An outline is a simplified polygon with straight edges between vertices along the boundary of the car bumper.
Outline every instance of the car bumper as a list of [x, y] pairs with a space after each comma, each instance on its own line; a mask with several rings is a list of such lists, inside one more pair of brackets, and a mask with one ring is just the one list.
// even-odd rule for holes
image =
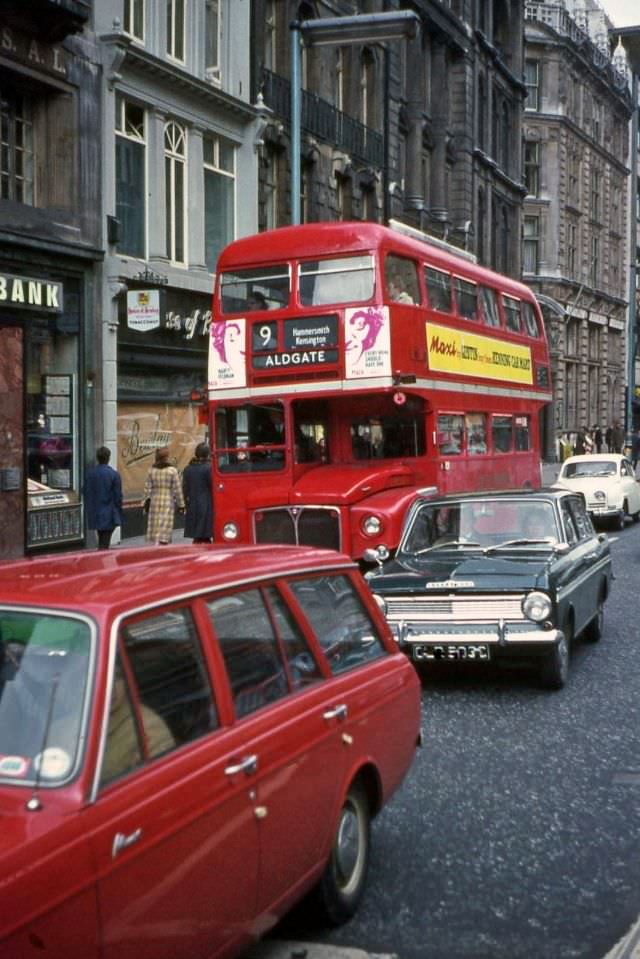
[[475, 662], [511, 659], [529, 659], [546, 656], [564, 636], [560, 630], [543, 628], [531, 623], [441, 624], [430, 624], [426, 629], [424, 624], [413, 624], [405, 622], [400, 631], [396, 624], [392, 624], [392, 630], [398, 639], [400, 648], [416, 663], [423, 663], [439, 661], [460, 661]]
[[588, 504], [587, 509], [593, 518], [610, 518], [619, 516], [622, 512], [622, 505], [618, 506], [613, 506], [609, 505], [605, 506], [601, 506], [594, 504]]

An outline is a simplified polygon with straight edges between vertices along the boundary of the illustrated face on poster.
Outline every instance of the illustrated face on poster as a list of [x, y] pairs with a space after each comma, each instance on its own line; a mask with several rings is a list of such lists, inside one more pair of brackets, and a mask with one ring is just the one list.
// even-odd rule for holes
[[246, 383], [245, 352], [245, 330], [246, 320], [243, 318], [226, 321], [213, 322], [211, 326], [211, 347], [209, 361], [209, 389], [222, 389], [236, 387], [244, 387]]
[[373, 376], [390, 375], [391, 369], [389, 312], [387, 306], [350, 309], [345, 311], [345, 375], [347, 379], [363, 378]]

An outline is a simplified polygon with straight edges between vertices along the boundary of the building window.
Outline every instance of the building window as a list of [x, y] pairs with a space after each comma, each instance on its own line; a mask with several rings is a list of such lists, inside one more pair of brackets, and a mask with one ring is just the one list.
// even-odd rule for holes
[[185, 218], [186, 206], [185, 183], [186, 147], [186, 131], [177, 123], [171, 121], [166, 124], [164, 137], [165, 147], [166, 234], [167, 255], [173, 263], [186, 263], [185, 236]]
[[120, 238], [116, 248], [119, 253], [144, 258], [146, 241], [145, 128], [145, 110], [117, 94], [116, 99], [116, 126], [115, 159], [116, 217], [120, 224]]
[[266, 0], [265, 7], [265, 17], [264, 64], [266, 68], [272, 72], [277, 72], [277, 24], [275, 4], [275, 0]]
[[599, 365], [591, 365], [588, 370], [588, 422], [596, 425], [599, 421], [600, 395], [599, 383], [600, 369]]
[[479, 262], [484, 264], [485, 258], [485, 231], [484, 227], [486, 214], [484, 192], [481, 188], [478, 190], [477, 207], [477, 245], [476, 249]]
[[367, 221], [376, 222], [377, 218], [376, 211], [376, 195], [374, 189], [363, 188], [362, 193], [362, 215], [364, 220]]
[[573, 357], [577, 356], [578, 350], [578, 334], [579, 324], [577, 319], [569, 319], [566, 326], [566, 355]]
[[184, 61], [185, 36], [185, 0], [167, 0], [167, 9], [166, 7], [167, 21], [166, 25], [167, 31], [167, 53], [169, 57], [179, 61]]
[[502, 167], [506, 174], [510, 172], [511, 153], [510, 148], [511, 125], [509, 104], [505, 101], [502, 105], [501, 116], [502, 129], [500, 139], [502, 163]]
[[220, 0], [206, 0], [205, 7], [205, 75], [210, 81], [219, 82], [221, 73], [219, 60], [221, 19], [220, 10]]
[[523, 266], [524, 273], [530, 273], [537, 274], [539, 271], [539, 217], [535, 216], [524, 216]]
[[591, 241], [591, 253], [590, 276], [590, 285], [595, 288], [598, 286], [598, 282], [600, 270], [600, 240], [598, 236], [592, 236]]
[[272, 229], [277, 227], [279, 223], [278, 215], [279, 201], [280, 153], [272, 149], [266, 149], [266, 161], [263, 188], [264, 208], [262, 229]]
[[31, 98], [2, 88], [0, 92], [0, 198], [13, 200], [17, 202], [34, 205], [34, 157], [33, 110]]
[[578, 365], [575, 363], [566, 363], [566, 376], [565, 380], [566, 384], [565, 395], [565, 423], [570, 427], [577, 425], [578, 397]]
[[224, 139], [216, 136], [205, 136], [203, 140], [204, 172], [205, 238], [205, 256], [208, 269], [213, 273], [219, 253], [235, 236], [235, 146]]
[[577, 225], [574, 223], [569, 223], [568, 228], [567, 261], [568, 275], [570, 279], [576, 278], [577, 258]]
[[312, 186], [313, 178], [312, 176], [314, 167], [313, 163], [304, 162], [301, 166], [301, 174], [300, 219], [301, 223], [309, 222], [312, 218]]
[[590, 322], [588, 330], [588, 356], [590, 361], [599, 362], [600, 358], [600, 326]]
[[526, 60], [525, 65], [525, 81], [527, 92], [527, 97], [525, 103], [525, 109], [530, 110], [539, 110], [539, 91], [540, 69], [539, 61], [535, 60]]
[[478, 146], [484, 151], [486, 151], [486, 122], [487, 102], [486, 83], [483, 75], [479, 76], [478, 93]]
[[124, 31], [134, 38], [143, 41], [144, 39], [144, 6], [145, 0], [124, 0]]
[[347, 88], [348, 80], [348, 61], [349, 51], [343, 47], [338, 47], [335, 52], [334, 98], [334, 104], [338, 110], [345, 111], [345, 92]]
[[577, 208], [580, 206], [580, 159], [578, 154], [574, 152], [569, 156], [568, 165], [568, 200], [570, 204]]
[[338, 219], [343, 221], [352, 219], [352, 183], [350, 178], [338, 175], [336, 178], [337, 205]]
[[540, 147], [539, 143], [531, 141], [526, 141], [524, 149], [524, 180], [528, 195], [537, 197], [539, 194], [540, 170]]
[[360, 67], [361, 121], [365, 127], [371, 127], [375, 128], [376, 122], [375, 97], [376, 86], [375, 67], [375, 60], [373, 54], [369, 49], [365, 49], [362, 54]]
[[594, 170], [592, 174], [591, 187], [591, 219], [598, 221], [601, 219], [601, 203], [602, 181], [602, 173], [598, 170]]
[[620, 242], [616, 239], [610, 239], [609, 244], [610, 272], [610, 292], [614, 295], [624, 295], [624, 293], [620, 288], [620, 265], [621, 260], [620, 247]]

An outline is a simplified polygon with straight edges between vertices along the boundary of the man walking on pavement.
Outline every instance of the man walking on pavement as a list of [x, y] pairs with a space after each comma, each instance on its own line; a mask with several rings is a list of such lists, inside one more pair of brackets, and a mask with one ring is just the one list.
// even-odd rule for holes
[[85, 506], [87, 517], [87, 525], [90, 530], [96, 530], [98, 538], [98, 549], [108, 549], [115, 526], [122, 526], [122, 485], [119, 473], [109, 465], [110, 451], [107, 447], [101, 446], [96, 453], [97, 464], [87, 471], [84, 487]]

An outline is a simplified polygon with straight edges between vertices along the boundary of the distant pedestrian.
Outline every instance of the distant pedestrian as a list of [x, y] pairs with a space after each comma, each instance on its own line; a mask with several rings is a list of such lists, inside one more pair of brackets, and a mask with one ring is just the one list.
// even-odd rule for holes
[[601, 429], [597, 425], [592, 428], [592, 433], [594, 440], [596, 452], [601, 454], [602, 450], [603, 437]]
[[576, 435], [574, 446], [574, 455], [583, 455], [585, 452], [585, 437], [583, 431], [578, 431]]
[[631, 458], [633, 467], [635, 471], [638, 461], [640, 458], [640, 429], [637, 428], [633, 431], [631, 443]]
[[592, 454], [594, 451], [594, 441], [591, 433], [588, 429], [584, 431], [583, 441], [584, 449], [584, 453], [588, 455]]
[[609, 452], [621, 453], [624, 442], [624, 432], [618, 420], [616, 420], [613, 425], [612, 434], [612, 448]]
[[607, 448], [605, 452], [613, 452], [613, 429], [611, 426], [607, 426], [605, 433], [605, 443]]
[[210, 448], [206, 443], [201, 443], [196, 446], [195, 455], [183, 472], [182, 485], [186, 507], [186, 514], [184, 536], [192, 538], [194, 543], [212, 543], [213, 529], [212, 483], [211, 471]]
[[143, 507], [148, 514], [146, 540], [155, 544], [165, 545], [171, 542], [176, 507], [183, 513], [185, 506], [178, 470], [169, 463], [170, 452], [168, 446], [157, 450], [154, 465], [150, 468], [145, 482]]
[[101, 446], [96, 453], [97, 464], [87, 471], [84, 486], [84, 498], [88, 529], [97, 531], [98, 549], [108, 549], [114, 529], [122, 524], [122, 506], [123, 502], [121, 477], [117, 471], [109, 465], [111, 452], [107, 447]]

